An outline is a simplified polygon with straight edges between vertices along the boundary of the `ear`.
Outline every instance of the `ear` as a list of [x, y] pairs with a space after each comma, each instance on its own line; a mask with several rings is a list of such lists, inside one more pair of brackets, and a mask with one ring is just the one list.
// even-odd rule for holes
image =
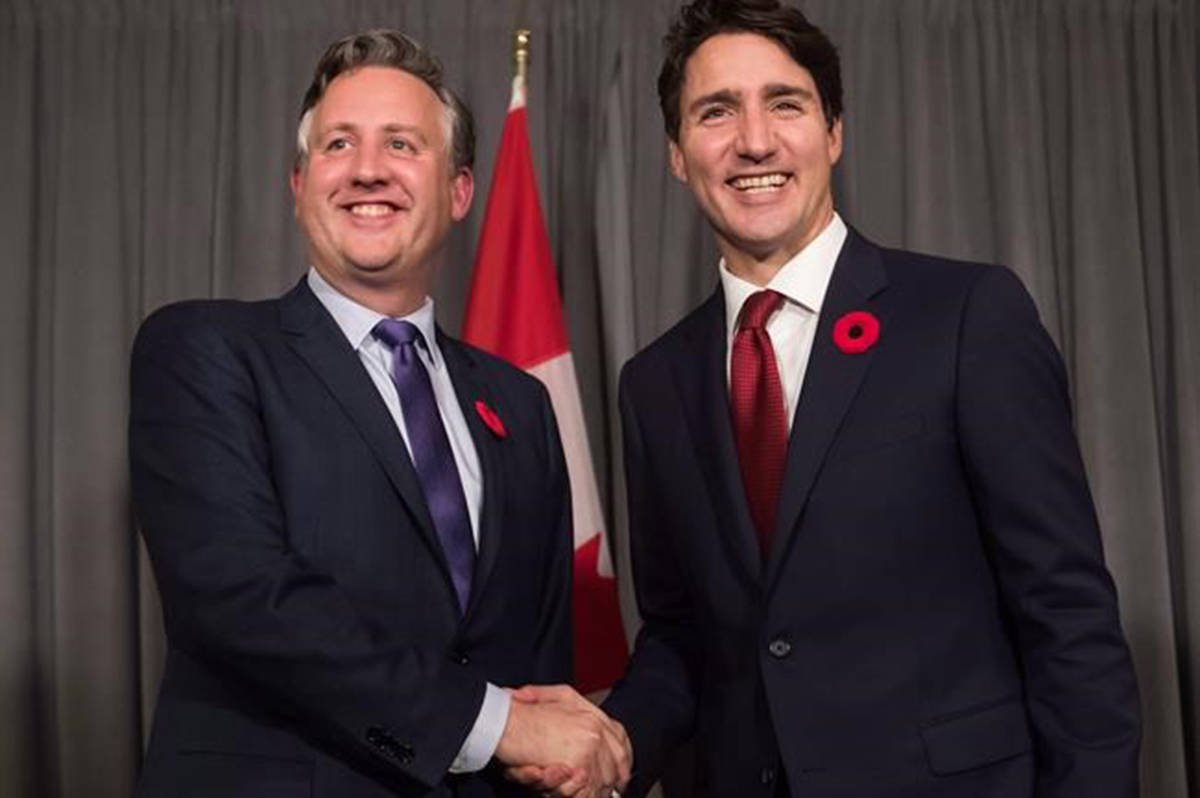
[[303, 189], [303, 171], [306, 165], [296, 163], [292, 169], [289, 178], [289, 183], [294, 202], [294, 212], [298, 213], [298, 207]]
[[841, 116], [834, 121], [834, 122], [828, 133], [828, 144], [827, 144], [830, 166], [836, 164], [839, 160], [843, 150], [843, 126]]
[[670, 168], [675, 177], [681, 182], [686, 184], [688, 180], [685, 158], [680, 147], [676, 141], [668, 139], [669, 160]]
[[473, 172], [464, 166], [451, 180], [451, 217], [455, 222], [463, 220], [469, 211], [473, 197], [474, 185]]

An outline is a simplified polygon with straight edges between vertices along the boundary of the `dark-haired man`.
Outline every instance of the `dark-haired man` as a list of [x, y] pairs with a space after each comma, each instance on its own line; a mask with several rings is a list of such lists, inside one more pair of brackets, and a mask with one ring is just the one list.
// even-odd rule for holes
[[447, 233], [467, 212], [472, 198], [474, 133], [469, 112], [444, 84], [437, 59], [395, 31], [369, 31], [332, 44], [320, 62], [302, 108], [292, 188], [312, 267], [292, 292], [269, 302], [201, 301], [169, 306], [146, 319], [133, 353], [130, 445], [135, 505], [161, 591], [169, 648], [154, 727], [137, 793], [144, 798], [384, 798], [390, 796], [492, 796], [524, 794], [496, 765], [542, 764], [587, 797], [624, 781], [628, 772], [627, 741], [620, 726], [586, 705], [513, 703], [503, 686], [566, 681], [570, 673], [569, 603], [572, 548], [567, 478], [553, 413], [541, 384], [508, 365], [444, 335], [435, 324], [430, 290]]
[[837, 50], [800, 12], [772, 1], [698, 0], [682, 10], [669, 35], [659, 86], [673, 172], [691, 191], [715, 233], [722, 257], [717, 291], [699, 308], [627, 364], [620, 385], [635, 578], [644, 625], [625, 679], [604, 706], [628, 728], [635, 749], [635, 794], [655, 775], [672, 744], [694, 735], [697, 795], [852, 798], [1130, 798], [1136, 795], [1139, 715], [1136, 687], [1071, 422], [1064, 370], [1026, 292], [1009, 270], [881, 249], [847, 227], [834, 210], [829, 178], [842, 150], [842, 103]]

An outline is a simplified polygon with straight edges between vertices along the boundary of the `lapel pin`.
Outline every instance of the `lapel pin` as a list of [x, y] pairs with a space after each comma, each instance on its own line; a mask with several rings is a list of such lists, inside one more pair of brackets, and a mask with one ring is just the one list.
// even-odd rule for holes
[[844, 354], [861, 354], [873, 347], [878, 341], [880, 333], [880, 322], [872, 313], [865, 311], [851, 311], [842, 316], [835, 322], [833, 330], [833, 338], [836, 345]]
[[508, 433], [502, 421], [492, 408], [488, 404], [482, 400], [475, 401], [475, 408], [478, 414], [484, 423], [497, 438], [503, 439], [507, 437]]

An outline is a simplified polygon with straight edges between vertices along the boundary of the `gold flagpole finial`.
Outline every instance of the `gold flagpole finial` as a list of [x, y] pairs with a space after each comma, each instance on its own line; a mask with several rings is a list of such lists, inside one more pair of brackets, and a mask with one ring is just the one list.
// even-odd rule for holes
[[529, 29], [516, 29], [514, 36], [514, 56], [516, 75], [522, 79], [526, 79], [529, 57], [529, 44], [531, 33]]

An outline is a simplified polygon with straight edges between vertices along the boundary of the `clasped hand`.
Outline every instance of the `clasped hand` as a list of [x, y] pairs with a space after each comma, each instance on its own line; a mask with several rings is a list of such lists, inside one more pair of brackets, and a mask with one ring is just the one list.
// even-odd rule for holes
[[567, 685], [527, 686], [509, 692], [513, 699], [504, 733], [496, 750], [496, 758], [505, 765], [507, 777], [536, 791], [574, 798], [609, 798], [612, 789], [623, 790], [630, 777], [632, 751], [629, 739], [622, 725]]

